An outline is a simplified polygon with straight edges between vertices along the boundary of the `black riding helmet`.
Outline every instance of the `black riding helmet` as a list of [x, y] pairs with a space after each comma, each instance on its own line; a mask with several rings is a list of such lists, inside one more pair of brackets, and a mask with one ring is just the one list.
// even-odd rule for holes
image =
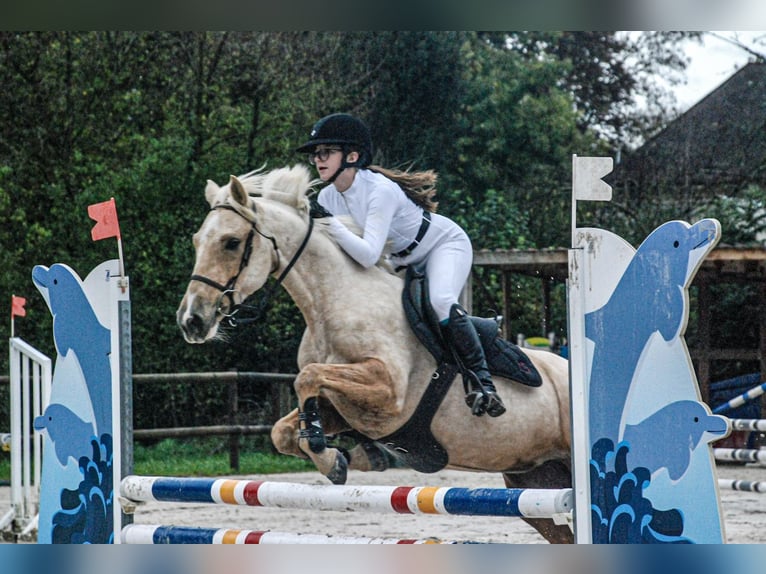
[[[340, 145], [345, 153], [340, 170], [350, 167], [364, 168], [371, 164], [373, 150], [372, 141], [369, 129], [363, 121], [349, 114], [343, 113], [335, 113], [322, 118], [315, 123], [311, 131], [309, 140], [295, 150], [300, 153], [306, 153], [313, 152], [318, 145]], [[351, 151], [358, 151], [359, 158], [355, 163], [347, 162], [345, 156]]]

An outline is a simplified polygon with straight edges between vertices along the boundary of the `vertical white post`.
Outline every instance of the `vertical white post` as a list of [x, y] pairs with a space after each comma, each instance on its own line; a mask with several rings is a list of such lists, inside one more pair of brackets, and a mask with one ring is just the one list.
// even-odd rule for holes
[[113, 542], [118, 545], [121, 541], [121, 531], [124, 524], [130, 519], [123, 515], [121, 506], [118, 502], [119, 488], [124, 472], [132, 472], [132, 413], [123, 406], [131, 404], [132, 398], [131, 328], [129, 289], [128, 278], [123, 276], [110, 277], [110, 324], [111, 334], [112, 406], [113, 470], [114, 501], [113, 508]]
[[27, 531], [32, 527], [39, 508], [39, 494], [42, 459], [42, 436], [33, 429], [34, 418], [42, 414], [49, 401], [52, 373], [51, 362], [49, 358], [20, 339], [12, 337], [9, 341], [10, 361], [11, 457], [11, 511], [2, 520], [2, 528], [6, 528], [8, 524], [13, 523], [14, 531]]
[[587, 241], [577, 228], [577, 200], [610, 201], [612, 194], [612, 188], [601, 179], [612, 171], [613, 162], [611, 158], [599, 157], [579, 157], [573, 154], [572, 165], [571, 248], [568, 255], [569, 273], [567, 292], [569, 332], [570, 404], [572, 427], [572, 463], [575, 500], [574, 525], [576, 543], [592, 543], [590, 464], [588, 355], [585, 334], [585, 318], [586, 298], [591, 292], [589, 265], [590, 259]]
[[25, 355], [21, 355], [22, 406], [22, 430], [21, 434], [22, 442], [22, 471], [24, 510], [23, 516], [25, 521], [29, 518], [32, 512], [29, 504], [31, 497], [31, 438], [33, 430], [30, 416], [32, 403], [30, 395], [31, 395], [30, 358]]
[[568, 284], [570, 400], [572, 431], [572, 458], [573, 488], [575, 499], [574, 521], [575, 527], [575, 539], [577, 543], [587, 544], [592, 542], [592, 530], [590, 506], [590, 456], [588, 424], [587, 363], [587, 352], [585, 339], [583, 278], [585, 261], [584, 250], [573, 245], [569, 252], [569, 275]]
[[22, 425], [21, 399], [22, 389], [20, 358], [13, 345], [13, 339], [11, 339], [10, 366], [11, 370], [10, 385], [11, 416], [11, 506], [16, 518], [24, 516], [24, 507], [22, 493]]

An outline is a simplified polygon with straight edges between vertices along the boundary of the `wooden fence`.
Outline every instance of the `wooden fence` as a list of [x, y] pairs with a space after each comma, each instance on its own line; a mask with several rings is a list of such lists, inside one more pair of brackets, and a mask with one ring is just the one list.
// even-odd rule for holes
[[[253, 372], [225, 371], [219, 372], [169, 373], [165, 374], [132, 374], [133, 384], [158, 384], [162, 383], [183, 384], [223, 384], [228, 386], [227, 412], [225, 416], [226, 424], [208, 426], [176, 427], [145, 429], [133, 429], [133, 440], [157, 440], [167, 438], [181, 438], [211, 436], [229, 436], [229, 455], [230, 465], [233, 470], [239, 470], [239, 457], [240, 437], [247, 435], [269, 434], [272, 428], [271, 424], [261, 424], [247, 425], [237, 424], [239, 405], [239, 384], [273, 384], [271, 399], [273, 406], [273, 412], [285, 414], [294, 408], [291, 387], [296, 375], [288, 374]], [[0, 376], [0, 385], [9, 385], [9, 376]]]

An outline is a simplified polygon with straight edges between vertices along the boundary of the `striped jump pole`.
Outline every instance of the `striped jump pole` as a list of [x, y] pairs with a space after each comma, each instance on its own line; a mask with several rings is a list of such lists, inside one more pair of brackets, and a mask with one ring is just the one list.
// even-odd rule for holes
[[573, 508], [573, 497], [571, 489], [520, 489], [437, 487], [328, 485], [225, 479], [150, 477], [132, 475], [122, 479], [120, 490], [121, 496], [132, 501], [194, 502], [316, 510], [362, 511], [408, 514], [441, 514], [483, 516], [502, 516], [536, 518], [550, 518], [569, 514]]
[[762, 395], [766, 392], [766, 381], [757, 386], [750, 389], [744, 393], [713, 409], [712, 414], [722, 414], [731, 409], [737, 408], [754, 399]]
[[766, 431], [766, 419], [730, 419], [730, 423], [732, 430], [741, 431]]
[[724, 489], [760, 493], [766, 494], [766, 482], [760, 481], [751, 481], [728, 479], [718, 479], [718, 483], [719, 489]]
[[751, 462], [766, 463], [766, 450], [748, 449], [714, 448], [713, 453], [716, 460], [722, 461]]
[[177, 526], [133, 524], [123, 527], [121, 542], [125, 544], [286, 544], [473, 544], [469, 542], [447, 541], [434, 538], [414, 539], [396, 539], [337, 536], [317, 534], [298, 534], [285, 532], [225, 529]]

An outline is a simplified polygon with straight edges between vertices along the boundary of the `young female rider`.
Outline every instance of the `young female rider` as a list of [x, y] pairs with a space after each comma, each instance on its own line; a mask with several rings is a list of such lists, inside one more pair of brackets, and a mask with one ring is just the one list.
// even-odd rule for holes
[[465, 365], [484, 389], [474, 387], [465, 398], [475, 415], [499, 416], [506, 410], [490, 377], [485, 356], [476, 331], [466, 312], [458, 303], [458, 297], [469, 275], [472, 263], [472, 247], [468, 236], [454, 221], [435, 213], [436, 205], [434, 201], [436, 175], [431, 171], [414, 173], [394, 171], [371, 165], [372, 145], [369, 129], [360, 119], [347, 114], [332, 114], [321, 119], [313, 126], [309, 140], [298, 148], [298, 152], [308, 153], [309, 162], [315, 165], [321, 180], [329, 184], [320, 191], [317, 200], [321, 216], [348, 215], [364, 230], [361, 237], [353, 233], [336, 218], [330, 218], [330, 233], [340, 246], [362, 266], [369, 267], [377, 263], [388, 240], [392, 245], [391, 261], [396, 266], [423, 264], [428, 279], [430, 300], [445, 335], [449, 337]]

